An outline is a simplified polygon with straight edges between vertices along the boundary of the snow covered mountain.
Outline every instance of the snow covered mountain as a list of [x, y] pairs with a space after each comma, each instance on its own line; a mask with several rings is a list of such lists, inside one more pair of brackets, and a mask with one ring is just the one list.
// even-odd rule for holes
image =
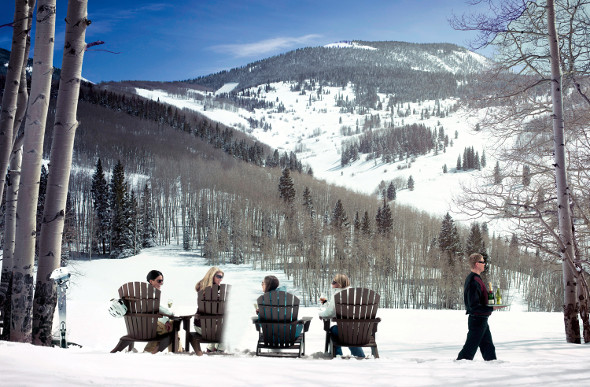
[[[397, 200], [432, 213], [441, 214], [453, 209], [452, 198], [460, 189], [460, 185], [483, 172], [457, 170], [457, 160], [462, 159], [465, 149], [471, 147], [481, 156], [488, 155], [487, 169], [494, 163], [485, 148], [486, 141], [482, 133], [474, 131], [477, 121], [477, 112], [459, 110], [458, 103], [465, 85], [474, 84], [477, 75], [490, 63], [486, 58], [460, 47], [449, 44], [417, 44], [397, 42], [366, 42], [355, 41], [337, 43], [323, 47], [301, 49], [250, 64], [240, 68], [180, 83], [149, 83], [125, 84], [125, 89], [144, 97], [199, 112], [213, 120], [243, 131], [283, 153], [295, 152], [300, 160], [311, 167], [315, 176], [360, 192], [379, 195], [384, 187], [393, 182], [397, 189]], [[343, 157], [348, 147], [370, 136], [378, 136], [412, 124], [425, 126], [428, 132], [434, 133], [436, 146], [423, 153], [402, 152], [392, 155], [386, 151], [363, 153], [351, 158]], [[410, 175], [414, 182], [413, 190], [408, 189], [407, 184]], [[108, 84], [109, 89], [116, 88], [117, 84]]]

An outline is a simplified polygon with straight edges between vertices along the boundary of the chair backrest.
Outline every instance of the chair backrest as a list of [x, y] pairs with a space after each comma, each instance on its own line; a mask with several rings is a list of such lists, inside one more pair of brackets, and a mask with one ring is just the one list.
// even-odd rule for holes
[[224, 321], [225, 306], [231, 285], [225, 284], [213, 285], [198, 292], [198, 308], [197, 312], [201, 326], [201, 335], [204, 340], [216, 342], [221, 342], [222, 338]]
[[347, 288], [336, 294], [334, 298], [335, 300], [336, 318], [341, 319], [373, 319], [376, 315], [380, 299], [380, 295], [372, 290], [365, 288]]
[[338, 338], [343, 343], [363, 345], [368, 343], [372, 339], [376, 325], [375, 319], [379, 305], [380, 295], [372, 290], [364, 288], [349, 288], [343, 290], [336, 294], [334, 298], [335, 302], [336, 318], [338, 329]]
[[265, 345], [279, 348], [292, 345], [297, 338], [296, 334], [297, 322], [300, 300], [292, 294], [284, 291], [272, 291], [263, 294], [257, 300], [259, 311], [259, 323], [262, 329], [262, 337]]
[[157, 320], [159, 316], [160, 296], [161, 292], [148, 283], [142, 282], [130, 282], [121, 286], [118, 291], [120, 297], [124, 302], [128, 310], [124, 318], [129, 336], [136, 339], [144, 340], [156, 337]]

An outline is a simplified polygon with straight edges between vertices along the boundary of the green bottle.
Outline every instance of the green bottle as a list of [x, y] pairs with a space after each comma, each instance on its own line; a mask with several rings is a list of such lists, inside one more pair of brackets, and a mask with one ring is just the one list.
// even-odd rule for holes
[[495, 297], [496, 299], [496, 304], [501, 305], [502, 303], [502, 298], [499, 288], [497, 288]]
[[495, 301], [494, 294], [491, 282], [489, 283], [488, 296], [488, 305], [495, 305], [496, 302]]

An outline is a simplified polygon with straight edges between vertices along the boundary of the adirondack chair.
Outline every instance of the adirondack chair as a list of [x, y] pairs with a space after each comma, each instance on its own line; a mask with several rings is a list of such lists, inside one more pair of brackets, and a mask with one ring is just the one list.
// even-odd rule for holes
[[143, 342], [158, 341], [158, 351], [161, 351], [177, 340], [173, 340], [178, 330], [174, 329], [168, 333], [160, 336], [156, 332], [158, 318], [163, 316], [159, 313], [160, 297], [161, 291], [144, 282], [130, 282], [121, 286], [118, 290], [119, 296], [124, 302], [128, 310], [124, 318], [127, 330], [127, 335], [121, 337], [117, 345], [110, 353], [113, 353], [121, 351], [128, 347], [133, 350], [135, 342]]
[[189, 342], [197, 354], [201, 352], [200, 343], [221, 343], [223, 338], [223, 333], [226, 301], [230, 291], [231, 285], [225, 284], [213, 285], [202, 290], [198, 294], [198, 309], [193, 318], [200, 320], [201, 334], [194, 332], [190, 332], [190, 321], [193, 316], [186, 316], [183, 320], [183, 327], [186, 333], [186, 348], [189, 348]]
[[[371, 290], [364, 288], [349, 288], [343, 290], [335, 295], [334, 300], [336, 313], [336, 317], [331, 319], [323, 319], [326, 336], [325, 352], [330, 354], [335, 357], [334, 346], [347, 347], [370, 347], [374, 359], [379, 357], [375, 334], [377, 331], [377, 326], [381, 319], [376, 317], [380, 295]], [[338, 333], [337, 337], [330, 332], [330, 321], [335, 322], [338, 328]]]
[[[252, 319], [259, 334], [256, 352], [256, 356], [281, 356], [300, 357], [305, 355], [305, 332], [308, 331], [312, 317], [304, 317], [298, 320], [298, 314], [300, 301], [297, 297], [284, 291], [272, 291], [264, 294], [257, 299], [257, 303], [259, 311], [258, 317], [253, 317]], [[297, 350], [297, 352], [280, 352], [287, 349]], [[268, 349], [272, 351], [263, 352], [262, 349]]]

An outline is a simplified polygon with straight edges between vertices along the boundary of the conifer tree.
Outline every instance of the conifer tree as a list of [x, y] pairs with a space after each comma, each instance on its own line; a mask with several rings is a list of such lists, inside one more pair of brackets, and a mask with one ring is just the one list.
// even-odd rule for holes
[[381, 211], [381, 232], [385, 235], [390, 235], [393, 229], [393, 222], [391, 210], [388, 204], [384, 203], [383, 207]]
[[469, 235], [466, 241], [465, 246], [465, 255], [468, 256], [474, 253], [478, 253], [483, 254], [485, 251], [485, 245], [479, 223], [474, 222], [471, 226]]
[[415, 187], [415, 183], [412, 175], [410, 175], [408, 179], [407, 186], [410, 191], [413, 191]]
[[455, 258], [457, 255], [461, 253], [462, 249], [457, 227], [449, 213], [447, 212], [442, 221], [441, 228], [439, 235], [438, 241], [440, 250], [447, 254], [448, 259], [449, 263], [454, 264]]
[[341, 229], [348, 224], [348, 220], [346, 212], [340, 199], [339, 198], [334, 208], [332, 215], [332, 225], [337, 229]]
[[125, 248], [128, 244], [127, 237], [127, 232], [128, 224], [126, 208], [125, 208], [127, 197], [127, 188], [125, 180], [124, 168], [119, 159], [113, 169], [110, 186], [110, 207], [112, 211], [111, 238], [110, 243], [111, 248], [110, 253], [111, 258], [121, 258]]
[[389, 201], [397, 199], [396, 198], [396, 189], [394, 184], [393, 183], [391, 181], [387, 189], [387, 198]]
[[148, 184], [145, 184], [141, 197], [140, 212], [140, 221], [141, 243], [141, 248], [147, 248], [156, 246], [156, 232], [153, 219], [152, 202], [152, 196]]
[[361, 224], [361, 229], [364, 235], [369, 236], [371, 233], [371, 227], [368, 211], [365, 211]]
[[356, 210], [354, 221], [354, 229], [355, 233], [356, 233], [360, 232], [361, 228], [361, 221], [359, 216], [359, 212], [357, 211]]
[[289, 168], [285, 168], [282, 175], [279, 180], [279, 184], [278, 188], [280, 196], [284, 201], [284, 202], [288, 204], [292, 204], [295, 198], [296, 193], [293, 181], [291, 177]]
[[502, 179], [501, 171], [499, 163], [499, 161], [497, 161], [493, 172], [493, 178], [494, 184], [498, 185], [502, 183]]
[[94, 212], [96, 218], [95, 225], [95, 235], [100, 243], [99, 248], [102, 247], [102, 255], [108, 254], [107, 253], [110, 237], [110, 227], [111, 213], [109, 203], [109, 193], [107, 184], [100, 157], [96, 164], [96, 168], [92, 178], [92, 182], [91, 191], [93, 200]]
[[315, 212], [314, 209], [313, 204], [313, 200], [309, 187], [305, 186], [303, 193], [303, 205], [307, 213], [311, 216], [313, 216]]

